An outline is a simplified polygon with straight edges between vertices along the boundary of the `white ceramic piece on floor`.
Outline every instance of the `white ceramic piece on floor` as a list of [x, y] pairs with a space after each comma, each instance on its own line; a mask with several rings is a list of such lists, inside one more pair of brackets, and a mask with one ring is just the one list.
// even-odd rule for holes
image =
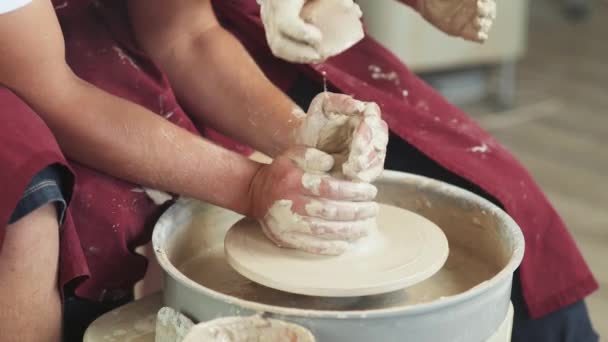
[[272, 342], [282, 342], [286, 341], [301, 342], [315, 342], [315, 338], [310, 331], [298, 325], [273, 319], [267, 319], [256, 315], [249, 317], [231, 317], [219, 318], [211, 321], [198, 324], [193, 327], [188, 335], [184, 338], [183, 342], [255, 342], [259, 341]]
[[169, 307], [163, 307], [158, 312], [156, 321], [155, 338], [155, 342], [181, 342], [195, 325], [189, 318], [177, 311]]
[[385, 293], [406, 288], [428, 278], [437, 272], [445, 263], [449, 251], [447, 239], [442, 230], [429, 220], [410, 211], [381, 203], [378, 218], [378, 230], [375, 235], [358, 240], [350, 250], [339, 256], [320, 256], [292, 249], [280, 248], [267, 239], [256, 221], [249, 219], [241, 219], [227, 233], [224, 246], [227, 260], [234, 269], [251, 280], [265, 286], [287, 292], [313, 296], [332, 297], [342, 297], [361, 296]]
[[360, 10], [357, 5], [352, 4], [348, 1], [338, 0], [312, 0], [307, 1], [301, 12], [301, 17], [307, 22], [319, 28], [323, 36], [321, 43], [318, 49], [322, 57], [326, 58], [334, 56], [343, 52], [354, 45], [364, 37], [364, 33], [360, 17]]

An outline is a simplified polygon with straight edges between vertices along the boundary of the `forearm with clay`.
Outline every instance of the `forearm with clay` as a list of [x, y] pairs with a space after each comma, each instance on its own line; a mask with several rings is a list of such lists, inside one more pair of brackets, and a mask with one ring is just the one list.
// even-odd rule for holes
[[142, 107], [107, 93], [73, 76], [62, 84], [62, 96], [54, 96], [52, 101], [23, 91], [23, 96], [43, 117], [53, 132], [65, 154], [72, 159], [119, 178], [154, 188], [206, 201], [247, 215], [249, 204], [244, 194], [248, 193], [250, 184], [260, 165], [236, 153], [226, 150], [191, 133], [163, 119]]
[[[266, 77], [246, 50], [235, 37], [220, 26], [209, 1], [186, 0], [174, 2], [155, 0], [135, 0], [130, 2], [130, 9], [135, 34], [140, 44], [168, 76], [181, 104], [194, 119], [258, 150], [273, 157], [285, 150], [294, 143], [293, 130], [300, 125], [305, 113]], [[164, 21], [162, 27], [155, 24]]]
[[[249, 209], [248, 198], [242, 194], [248, 193], [250, 184], [260, 165], [234, 153], [223, 149], [174, 125], [142, 107], [107, 93], [77, 77], [66, 63], [63, 36], [51, 2], [47, 0], [35, 0], [30, 4], [14, 12], [4, 15], [0, 21], [0, 73], [0, 83], [14, 91], [38, 113], [51, 129], [65, 154], [70, 158], [114, 176], [140, 184], [205, 200], [246, 214]], [[40, 34], [40, 27], [44, 28], [44, 34]]]

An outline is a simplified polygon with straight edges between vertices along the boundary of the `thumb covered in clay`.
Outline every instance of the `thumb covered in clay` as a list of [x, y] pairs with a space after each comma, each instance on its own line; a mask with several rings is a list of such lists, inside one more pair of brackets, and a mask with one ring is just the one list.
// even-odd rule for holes
[[351, 180], [365, 182], [372, 182], [383, 172], [388, 140], [388, 125], [382, 120], [380, 107], [376, 103], [359, 101], [348, 95], [325, 92], [317, 95], [312, 101], [305, 119], [298, 129], [296, 141], [301, 144], [313, 147], [331, 155], [334, 159], [332, 174]]
[[310, 173], [325, 173], [330, 171], [334, 165], [334, 158], [330, 155], [320, 150], [302, 145], [301, 145], [290, 148], [285, 154], [291, 160], [301, 169]]

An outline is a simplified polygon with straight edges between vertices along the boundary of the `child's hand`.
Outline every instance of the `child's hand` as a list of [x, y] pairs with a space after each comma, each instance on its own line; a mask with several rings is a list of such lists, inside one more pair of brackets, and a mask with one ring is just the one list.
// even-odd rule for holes
[[298, 128], [295, 139], [297, 143], [315, 148], [332, 155], [336, 161], [332, 171], [341, 174], [352, 180], [370, 182], [376, 179], [383, 170], [388, 140], [388, 125], [381, 119], [380, 109], [376, 103], [358, 101], [347, 95], [324, 92], [318, 95], [313, 100], [302, 125]]
[[373, 185], [366, 183], [356, 183], [331, 177], [322, 173], [331, 169], [333, 164], [332, 156], [311, 148], [297, 147], [274, 159], [273, 163], [262, 167], [253, 179], [250, 190], [251, 215], [259, 220], [266, 236], [279, 246], [298, 249], [317, 254], [337, 255], [347, 250], [351, 242], [367, 235], [375, 226], [375, 219], [378, 209], [377, 204], [371, 201], [376, 197], [377, 190]]

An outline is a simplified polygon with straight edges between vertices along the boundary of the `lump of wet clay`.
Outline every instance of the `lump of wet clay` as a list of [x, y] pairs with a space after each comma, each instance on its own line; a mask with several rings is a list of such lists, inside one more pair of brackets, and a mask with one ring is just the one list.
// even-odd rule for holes
[[358, 5], [349, 0], [311, 0], [306, 2], [302, 10], [300, 15], [303, 20], [315, 26], [321, 31], [323, 38], [318, 50], [323, 59], [337, 55], [343, 52], [357, 43], [364, 37], [364, 31], [360, 19], [361, 15], [361, 11]]

